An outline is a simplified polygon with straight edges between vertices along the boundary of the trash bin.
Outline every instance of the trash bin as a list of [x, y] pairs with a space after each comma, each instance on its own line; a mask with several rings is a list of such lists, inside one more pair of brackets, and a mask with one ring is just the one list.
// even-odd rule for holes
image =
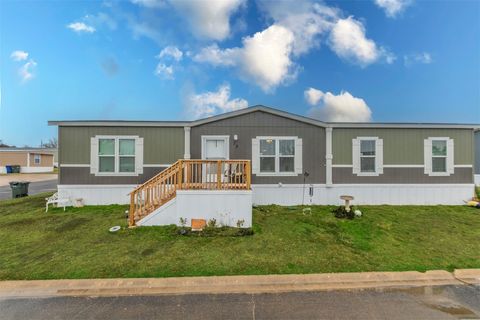
[[15, 198], [28, 196], [28, 187], [30, 182], [23, 182], [15, 181], [9, 183], [12, 191], [12, 198]]
[[5, 166], [6, 168], [6, 172], [7, 174], [11, 174], [12, 173], [12, 169], [11, 165], [7, 165]]
[[11, 169], [12, 173], [20, 173], [20, 165], [11, 165]]

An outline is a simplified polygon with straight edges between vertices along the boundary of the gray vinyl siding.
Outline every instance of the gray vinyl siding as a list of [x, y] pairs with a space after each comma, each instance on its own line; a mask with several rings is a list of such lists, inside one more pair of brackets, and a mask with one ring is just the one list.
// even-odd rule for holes
[[[271, 114], [260, 111], [255, 112], [217, 121], [194, 127], [191, 130], [191, 157], [201, 159], [201, 135], [230, 135], [230, 159], [251, 159], [252, 155], [252, 139], [258, 136], [295, 136], [302, 139], [303, 145], [302, 166], [304, 171], [308, 171], [310, 175], [306, 180], [307, 183], [325, 183], [325, 132], [324, 128], [319, 127], [294, 120]], [[273, 176], [269, 177], [252, 175], [252, 183], [257, 184], [273, 184], [281, 182], [285, 184], [296, 184], [303, 183], [303, 175], [292, 176], [288, 177], [277, 177]], [[234, 145], [233, 136], [238, 134], [238, 143]]]
[[90, 173], [89, 167], [62, 167], [61, 164], [90, 164], [90, 138], [99, 135], [135, 135], [144, 138], [144, 164], [171, 164], [179, 159], [183, 158], [184, 150], [184, 127], [59, 127], [59, 184], [137, 184], [142, 183], [165, 168], [159, 167], [144, 167], [144, 174], [137, 176], [96, 176]]
[[474, 147], [475, 151], [475, 174], [480, 174], [480, 131], [476, 131], [478, 132], [475, 132], [475, 143]]
[[143, 183], [166, 168], [160, 167], [144, 167], [143, 174], [136, 176], [95, 176], [94, 174], [90, 174], [90, 168], [84, 167], [64, 167], [60, 169], [61, 174], [59, 176], [59, 184], [66, 185], [91, 185], [100, 184], [107, 185], [124, 184], [135, 185]]
[[446, 184], [450, 183], [455, 184], [464, 184], [473, 183], [472, 168], [455, 168], [455, 173], [449, 176], [429, 176], [424, 173], [424, 168], [384, 168], [384, 173], [378, 176], [357, 176], [352, 173], [352, 168], [333, 168], [333, 183], [336, 184]]
[[372, 137], [378, 137], [383, 139], [384, 160], [384, 164], [389, 165], [424, 165], [424, 139], [431, 137], [448, 137], [454, 140], [454, 160], [457, 165], [473, 165], [473, 130], [469, 129], [429, 129], [409, 128], [401, 129], [397, 128], [393, 129], [379, 128], [335, 128], [333, 131], [333, 164], [352, 164], [352, 139], [363, 136]]
[[90, 164], [90, 138], [99, 135], [136, 135], [144, 138], [144, 164], [170, 164], [183, 157], [184, 151], [184, 127], [59, 127], [59, 158], [62, 164]]

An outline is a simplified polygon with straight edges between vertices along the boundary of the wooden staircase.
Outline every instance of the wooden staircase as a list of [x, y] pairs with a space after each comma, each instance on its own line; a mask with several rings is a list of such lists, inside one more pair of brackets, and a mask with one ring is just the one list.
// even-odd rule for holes
[[251, 167], [250, 160], [178, 160], [172, 165], [133, 190], [130, 194], [129, 227], [135, 226], [137, 222], [151, 213], [169, 201], [176, 197], [177, 190], [250, 190], [251, 186]]

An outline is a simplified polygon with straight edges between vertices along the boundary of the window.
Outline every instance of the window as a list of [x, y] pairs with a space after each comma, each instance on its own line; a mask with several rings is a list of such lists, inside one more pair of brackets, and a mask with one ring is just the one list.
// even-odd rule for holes
[[36, 164], [37, 165], [41, 163], [41, 155], [39, 154], [35, 154], [34, 157], [34, 164]]
[[374, 140], [361, 140], [360, 143], [360, 172], [376, 172], [375, 158], [376, 148], [376, 141]]
[[127, 136], [100, 136], [92, 138], [91, 157], [91, 173], [101, 175], [136, 175], [142, 173], [143, 169], [143, 166], [137, 166], [136, 163], [143, 164], [143, 138]]
[[358, 137], [352, 140], [352, 154], [353, 174], [360, 176], [377, 176], [383, 173], [383, 140], [376, 137]]
[[446, 173], [447, 171], [447, 141], [445, 140], [432, 140], [432, 172], [439, 172]]
[[294, 175], [302, 173], [301, 152], [302, 154], [302, 140], [295, 137], [261, 137], [252, 140], [252, 171], [254, 174], [265, 175]]
[[450, 175], [454, 173], [454, 140], [447, 137], [431, 137], [424, 140], [424, 173], [433, 176], [446, 176]]

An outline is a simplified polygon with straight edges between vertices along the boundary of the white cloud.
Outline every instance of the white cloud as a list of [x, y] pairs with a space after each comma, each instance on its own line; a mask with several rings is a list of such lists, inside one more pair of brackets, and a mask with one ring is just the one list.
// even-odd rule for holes
[[254, 82], [267, 92], [288, 80], [296, 76], [294, 65], [291, 59], [294, 37], [292, 32], [286, 28], [278, 25], [273, 25], [268, 28], [251, 36], [243, 39], [243, 47], [230, 48], [224, 50], [220, 49], [215, 45], [204, 48], [194, 57], [194, 61], [205, 62], [218, 66], [236, 66], [243, 77]]
[[205, 62], [211, 64], [215, 66], [233, 66], [237, 64], [238, 56], [239, 52], [239, 48], [234, 48], [220, 49], [217, 44], [214, 44], [209, 46], [202, 48], [199, 53], [193, 56], [193, 60], [197, 62]]
[[23, 61], [28, 59], [28, 54], [29, 53], [21, 50], [15, 50], [17, 51], [13, 51], [10, 56], [14, 61]]
[[187, 98], [186, 104], [188, 116], [194, 119], [211, 116], [217, 114], [242, 109], [248, 107], [248, 102], [244, 99], [238, 98], [230, 99], [231, 93], [230, 84], [224, 84], [219, 87], [217, 91], [201, 93], [202, 94], [190, 94]]
[[391, 18], [394, 18], [399, 14], [405, 10], [405, 8], [409, 6], [412, 2], [412, 0], [375, 0], [376, 5], [384, 10], [386, 15]]
[[367, 122], [371, 121], [371, 110], [363, 99], [352, 96], [348, 91], [342, 91], [339, 95], [335, 95], [329, 92], [324, 93], [320, 90], [312, 88], [308, 88], [304, 93], [307, 100], [310, 104], [316, 104], [309, 110], [308, 114], [310, 117], [329, 122]]
[[422, 53], [418, 53], [406, 55], [404, 55], [404, 65], [407, 66], [418, 63], [423, 64], [429, 64], [433, 62], [433, 60], [430, 53], [424, 52]]
[[73, 22], [75, 23], [70, 23], [67, 27], [78, 33], [82, 33], [83, 32], [88, 33], [92, 33], [96, 31], [97, 30], [93, 27], [84, 23], [85, 22]]
[[362, 66], [366, 66], [374, 62], [383, 61], [389, 64], [395, 62], [396, 56], [366, 37], [364, 25], [352, 17], [341, 19], [342, 13], [339, 9], [307, 0], [297, 1], [259, 1], [258, 5], [272, 23], [269, 27], [253, 35], [243, 38], [243, 46], [230, 48], [221, 48], [216, 44], [205, 47], [193, 56], [193, 61], [207, 63], [215, 66], [234, 67], [238, 69], [240, 74], [244, 80], [255, 82], [264, 92], [270, 92], [280, 85], [287, 84], [295, 79], [301, 67], [296, 63], [296, 59], [314, 49], [319, 47], [323, 39], [329, 37], [328, 44], [339, 57]]
[[330, 34], [329, 43], [332, 50], [341, 58], [354, 63], [358, 64], [362, 66], [366, 66], [383, 58], [387, 63], [391, 63], [395, 60], [395, 56], [382, 47], [378, 47], [374, 41], [366, 37], [364, 25], [359, 21], [351, 17], [344, 19], [339, 19], [335, 24]]
[[155, 69], [154, 74], [160, 78], [168, 80], [173, 80], [174, 78], [174, 70], [172, 65], [168, 66], [163, 63], [158, 63]]
[[177, 10], [187, 21], [190, 25], [192, 31], [197, 37], [215, 40], [222, 40], [226, 38], [230, 35], [230, 16], [234, 13], [245, 3], [245, 0], [232, 0], [212, 1], [206, 2], [202, 1], [180, 0], [170, 0], [172, 4]]
[[313, 48], [320, 46], [320, 37], [331, 29], [333, 23], [337, 20], [340, 13], [337, 9], [318, 3], [316, 3], [306, 0], [301, 1], [260, 1], [259, 4], [261, 9], [265, 12], [267, 16], [273, 20], [275, 24], [280, 25], [288, 29], [294, 34], [293, 51], [294, 55], [298, 56], [308, 52]]
[[143, 6], [147, 8], [161, 8], [165, 7], [166, 4], [165, 1], [161, 0], [131, 0], [132, 3], [138, 5]]
[[306, 90], [305, 90], [304, 94], [305, 98], [309, 104], [313, 106], [317, 104], [320, 100], [324, 94], [323, 92], [317, 89], [311, 87]]
[[29, 61], [24, 64], [19, 68], [18, 73], [21, 79], [24, 83], [34, 78], [33, 70], [36, 68], [37, 64], [33, 59], [30, 59]]
[[183, 56], [183, 52], [176, 47], [174, 46], [167, 46], [156, 56], [160, 59], [165, 57], [166, 58], [170, 57], [177, 61], [177, 62], [181, 60]]
[[286, 28], [281, 26], [273, 25], [265, 30], [243, 40], [244, 47], [241, 53], [241, 68], [246, 77], [252, 79], [265, 91], [269, 91], [288, 80], [296, 75], [294, 68], [294, 64], [291, 59], [292, 48], [294, 39], [292, 32]]

